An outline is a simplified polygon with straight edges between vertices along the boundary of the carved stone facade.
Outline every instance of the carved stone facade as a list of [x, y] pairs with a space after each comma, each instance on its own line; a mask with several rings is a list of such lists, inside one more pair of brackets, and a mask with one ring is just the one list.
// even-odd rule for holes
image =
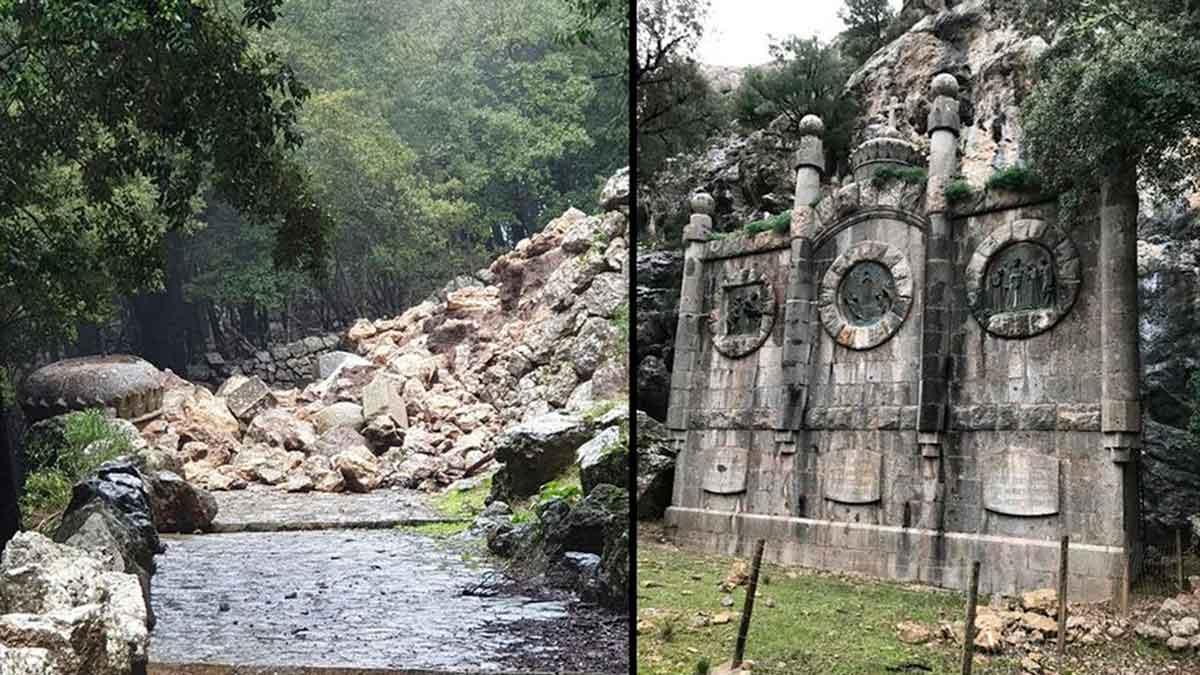
[[[931, 86], [928, 158], [884, 124], [854, 154], [853, 172], [842, 185], [825, 177], [821, 120], [809, 117], [802, 124], [791, 234], [711, 239], [711, 199], [692, 200], [696, 212], [688, 229], [668, 424], [680, 449], [672, 505], [666, 516], [680, 542], [729, 554], [747, 554], [757, 539], [768, 539], [767, 556], [779, 561], [963, 588], [972, 560], [982, 561], [982, 591], [1011, 593], [1053, 584], [1061, 535], [1071, 537], [1071, 594], [1090, 601], [1113, 595], [1136, 540], [1136, 479], [1131, 460], [1139, 445], [1136, 354], [1137, 312], [1125, 299], [1133, 289], [1124, 230], [1136, 225], [1112, 209], [1087, 208], [1073, 225], [1060, 224], [1052, 198], [977, 200], [960, 212], [948, 207], [943, 190], [957, 170], [958, 88], [953, 76], [940, 75]], [[910, 182], [913, 171], [878, 171], [928, 166], [928, 180]]]

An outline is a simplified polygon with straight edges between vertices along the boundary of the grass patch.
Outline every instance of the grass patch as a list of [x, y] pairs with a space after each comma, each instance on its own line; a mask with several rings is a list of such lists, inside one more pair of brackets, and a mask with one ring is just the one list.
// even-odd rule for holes
[[431, 523], [409, 524], [401, 526], [398, 528], [410, 533], [436, 539], [447, 538], [457, 535], [469, 528], [470, 522], [429, 522]]
[[[926, 622], [961, 620], [963, 603], [958, 595], [905, 587], [899, 584], [846, 579], [767, 564], [763, 569], [745, 658], [755, 661], [754, 673], [821, 673], [825, 675], [877, 675], [907, 664], [919, 663], [931, 669], [927, 672], [950, 675], [958, 672], [957, 654], [945, 652], [934, 646], [902, 644], [895, 636], [895, 624], [908, 619]], [[723, 607], [717, 586], [729, 571], [732, 559], [687, 553], [642, 537], [638, 550], [638, 608], [639, 615], [638, 672], [651, 675], [703, 672], [702, 665], [723, 663], [731, 658], [746, 587], [735, 588], [732, 607]], [[701, 611], [711, 618], [727, 611], [736, 614], [727, 624], [695, 627], [694, 622]], [[1011, 673], [1015, 662], [992, 658], [989, 666], [975, 668], [981, 674]], [[669, 639], [663, 640], [663, 622], [669, 623]], [[654, 626], [647, 631], [643, 621], [650, 621]]]
[[621, 401], [617, 400], [603, 400], [594, 403], [582, 414], [582, 418], [590, 424], [595, 424], [608, 413], [625, 404]]
[[1036, 173], [1027, 167], [1019, 166], [1013, 166], [994, 173], [988, 180], [985, 186], [989, 189], [993, 189], [1024, 193], [1038, 193], [1041, 188], [1041, 179]]
[[753, 221], [745, 224], [742, 229], [742, 233], [748, 236], [755, 236], [763, 232], [772, 231], [778, 234], [786, 234], [790, 231], [791, 211], [789, 210], [761, 220]]
[[951, 182], [945, 187], [944, 194], [948, 203], [953, 204], [962, 202], [969, 198], [974, 194], [974, 190], [966, 180], [959, 179]]
[[448, 490], [434, 499], [433, 506], [440, 515], [450, 518], [472, 519], [480, 514], [485, 508], [484, 503], [492, 488], [492, 476], [487, 476], [476, 485], [466, 490]]
[[926, 182], [928, 177], [926, 170], [918, 167], [900, 168], [889, 166], [877, 168], [872, 177], [871, 181], [874, 187], [880, 188], [890, 180], [898, 180], [905, 183], [912, 184], [917, 184]]
[[101, 410], [93, 409], [64, 416], [60, 434], [48, 433], [34, 439], [25, 450], [28, 466], [37, 468], [28, 474], [19, 504], [24, 526], [50, 536], [56, 529], [70, 501], [73, 486], [105, 462], [132, 453], [133, 448], [129, 438], [111, 424]]

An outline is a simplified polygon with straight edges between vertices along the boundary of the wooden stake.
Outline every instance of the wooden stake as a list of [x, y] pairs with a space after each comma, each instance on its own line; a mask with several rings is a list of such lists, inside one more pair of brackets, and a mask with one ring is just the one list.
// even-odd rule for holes
[[972, 566], [970, 584], [968, 594], [966, 623], [964, 629], [964, 641], [962, 667], [962, 675], [971, 675], [973, 664], [976, 610], [978, 592], [980, 565], [980, 561], [973, 561]]
[[766, 540], [759, 539], [757, 543], [752, 563], [750, 580], [745, 599], [732, 665], [734, 669], [740, 668], [743, 659], [754, 603], [763, 553]]
[[1181, 529], [1175, 529], [1175, 544], [1177, 564], [1177, 580], [1180, 593], [1185, 592], [1184, 581], [1184, 572], [1183, 553]]
[[1065, 652], [1067, 623], [1068, 585], [1069, 536], [1064, 535], [1061, 539], [1058, 593], [1058, 637], [1057, 641], [1059, 668], [1060, 673]]

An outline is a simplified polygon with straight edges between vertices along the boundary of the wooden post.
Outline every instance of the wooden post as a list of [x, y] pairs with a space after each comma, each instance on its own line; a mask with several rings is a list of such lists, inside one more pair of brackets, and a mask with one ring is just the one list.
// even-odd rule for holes
[[1064, 535], [1061, 539], [1058, 593], [1058, 632], [1057, 641], [1059, 668], [1060, 673], [1065, 652], [1067, 623], [1068, 585], [1069, 535]]
[[980, 565], [980, 561], [973, 561], [972, 566], [971, 577], [967, 602], [967, 615], [964, 630], [964, 639], [962, 669], [962, 675], [971, 675], [973, 664], [976, 610], [978, 592]]
[[1132, 578], [1132, 557], [1129, 545], [1127, 545], [1123, 563], [1123, 572], [1118, 601], [1121, 616], [1128, 616], [1130, 609], [1130, 601]]
[[1184, 581], [1184, 572], [1183, 553], [1181, 529], [1175, 529], [1175, 543], [1177, 566], [1177, 581], [1180, 593], [1185, 592]]
[[759, 539], [757, 543], [752, 563], [750, 580], [746, 595], [732, 665], [733, 669], [740, 668], [743, 658], [753, 609], [762, 557], [764, 552], [765, 540]]

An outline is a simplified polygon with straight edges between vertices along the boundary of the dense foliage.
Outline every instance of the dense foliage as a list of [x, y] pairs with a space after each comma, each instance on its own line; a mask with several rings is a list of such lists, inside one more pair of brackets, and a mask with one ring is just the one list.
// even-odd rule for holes
[[[314, 192], [336, 221], [329, 284], [312, 288], [304, 278], [270, 269], [259, 227], [213, 207], [210, 230], [195, 241], [201, 263], [188, 283], [190, 297], [232, 324], [246, 326], [245, 314], [281, 316], [307, 325], [396, 313], [417, 302], [457, 274], [470, 273], [571, 206], [590, 210], [603, 179], [625, 163], [628, 152], [626, 35], [616, 17], [627, 10], [627, 2], [600, 0], [522, 0], [497, 4], [480, 0], [375, 0], [357, 3], [328, 3], [321, 0], [285, 0], [275, 29], [261, 36], [262, 47], [279, 54], [314, 92], [298, 120], [306, 141], [298, 157], [314, 178]], [[231, 236], [243, 246], [229, 250]]]
[[735, 96], [735, 107], [739, 121], [752, 128], [764, 128], [781, 115], [786, 122], [785, 132], [794, 137], [800, 121], [807, 114], [819, 115], [825, 124], [825, 145], [831, 168], [849, 156], [852, 132], [859, 109], [858, 101], [845, 90], [845, 83], [856, 67], [854, 63], [844, 57], [836, 45], [823, 44], [819, 39], [794, 37], [773, 41], [769, 48], [773, 61], [770, 66], [748, 70]]
[[163, 242], [168, 232], [195, 230], [199, 196], [210, 187], [270, 232], [267, 253], [284, 267], [319, 273], [328, 249], [328, 222], [309, 191], [306, 172], [291, 160], [290, 153], [300, 142], [296, 115], [308, 92], [276, 54], [251, 46], [251, 34], [271, 27], [279, 0], [245, 0], [237, 13], [218, 0], [84, 0], [54, 3], [0, 0], [0, 229], [0, 348], [5, 362], [14, 365], [51, 342], [72, 337], [78, 322], [104, 317], [115, 294], [157, 288], [162, 284]]
[[893, 26], [896, 17], [889, 0], [846, 0], [837, 14], [846, 27], [840, 35], [841, 48], [847, 57], [860, 64], [865, 62], [874, 52], [885, 45], [894, 37]]
[[1053, 41], [1040, 63], [1039, 82], [1022, 107], [1022, 125], [1030, 159], [1050, 191], [1072, 191], [1094, 187], [1108, 175], [1135, 168], [1140, 181], [1166, 197], [1179, 194], [1200, 164], [1200, 146], [1193, 140], [1200, 136], [1200, 4], [1186, 0], [1040, 0], [1023, 4], [1022, 15], [1030, 29], [1039, 30]]

